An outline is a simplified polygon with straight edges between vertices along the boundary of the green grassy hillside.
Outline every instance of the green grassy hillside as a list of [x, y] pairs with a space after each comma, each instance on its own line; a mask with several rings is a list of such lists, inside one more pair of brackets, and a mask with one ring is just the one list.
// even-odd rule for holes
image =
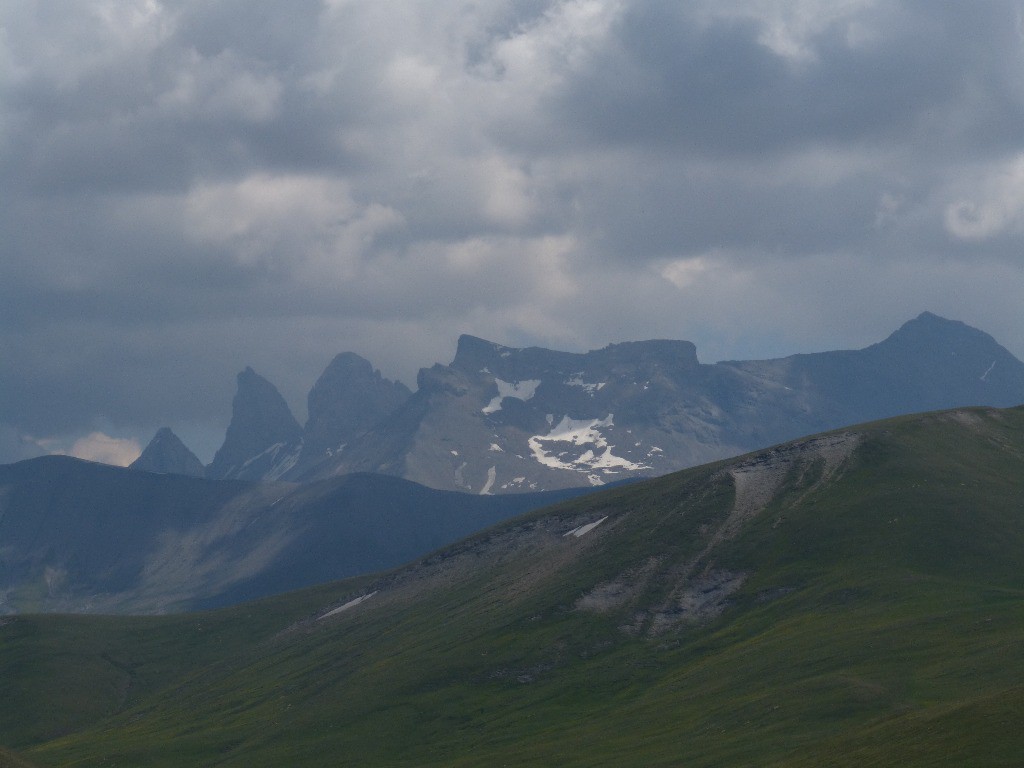
[[[975, 410], [896, 419], [835, 433], [560, 505], [500, 526], [403, 569], [218, 612], [163, 618], [18, 617], [0, 627], [0, 673], [14, 694], [0, 698], [0, 741], [39, 765], [96, 766], [495, 766], [1007, 766], [1019, 764], [1024, 742], [1017, 729], [1024, 704], [1024, 410]], [[369, 595], [366, 600], [327, 617], [327, 612]]]

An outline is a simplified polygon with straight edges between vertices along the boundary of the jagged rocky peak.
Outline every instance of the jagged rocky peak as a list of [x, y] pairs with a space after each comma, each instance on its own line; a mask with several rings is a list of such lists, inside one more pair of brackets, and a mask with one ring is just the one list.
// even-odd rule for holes
[[942, 349], [954, 350], [958, 348], [969, 349], [979, 347], [999, 347], [998, 343], [988, 334], [959, 321], [943, 318], [930, 312], [924, 312], [904, 324], [879, 345], [898, 346], [914, 349], [919, 352], [927, 352]]
[[128, 469], [166, 474], [174, 474], [198, 477], [205, 476], [205, 468], [201, 462], [168, 427], [161, 427], [137, 460], [130, 465]]
[[302, 430], [284, 399], [274, 385], [254, 371], [250, 366], [237, 375], [237, 390], [232, 403], [232, 416], [224, 441], [207, 470], [207, 476], [214, 478], [233, 477], [237, 478], [266, 477], [266, 471], [257, 471], [262, 467], [278, 463], [283, 453], [297, 447], [302, 437]]
[[908, 367], [934, 366], [936, 375], [959, 377], [972, 385], [982, 381], [989, 389], [1009, 386], [1007, 396], [1016, 391], [1024, 380], [1024, 365], [990, 335], [962, 322], [943, 318], [927, 311], [905, 324], [883, 341], [864, 350], [877, 356], [902, 359]]
[[417, 387], [419, 393], [444, 392], [458, 396], [466, 394], [467, 379], [464, 371], [460, 371], [453, 366], [446, 366], [439, 364], [435, 364], [429, 368], [420, 368], [417, 377]]
[[928, 409], [936, 409], [953, 405], [983, 404], [1007, 406], [1020, 404], [1020, 391], [1024, 385], [1024, 365], [990, 335], [959, 321], [945, 319], [929, 312], [925, 312], [908, 322], [882, 342], [865, 350], [876, 360], [899, 361], [903, 377], [914, 371], [921, 379], [918, 390], [928, 395], [921, 403]]
[[355, 353], [347, 352], [336, 356], [315, 383], [308, 396], [308, 417], [304, 437], [304, 451], [314, 454], [335, 450], [372, 427], [399, 407], [412, 393], [402, 382], [388, 380], [365, 359]]

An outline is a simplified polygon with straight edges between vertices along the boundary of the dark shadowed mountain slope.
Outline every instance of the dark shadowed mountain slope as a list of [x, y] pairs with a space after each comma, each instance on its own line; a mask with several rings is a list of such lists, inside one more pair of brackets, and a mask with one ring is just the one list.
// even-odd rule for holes
[[403, 383], [386, 380], [366, 359], [351, 353], [343, 353], [336, 356], [314, 385], [308, 396], [308, 420], [304, 430], [302, 451], [297, 466], [289, 474], [295, 476], [307, 474], [320, 463], [327, 461], [388, 416], [407, 400], [411, 393]]
[[805, 408], [819, 423], [833, 426], [901, 414], [967, 405], [988, 405], [1006, 407], [1024, 403], [1024, 365], [987, 334], [958, 321], [947, 320], [926, 312], [903, 326], [884, 341], [861, 350], [798, 355], [778, 360], [723, 363], [777, 386], [802, 394]]
[[130, 469], [157, 473], [177, 474], [195, 477], [203, 477], [206, 469], [201, 462], [168, 427], [162, 427], [155, 435], [136, 461], [129, 466]]
[[226, 604], [394, 566], [510, 516], [565, 498], [563, 494], [488, 499], [432, 490], [394, 478], [356, 475], [303, 485], [202, 479], [129, 470], [62, 457], [45, 457], [0, 467], [0, 613], [34, 611], [152, 613]]
[[[509, 521], [400, 569], [220, 612], [149, 620], [19, 617], [0, 628], [0, 664], [11, 692], [0, 700], [0, 741], [50, 765], [221, 766], [534, 766], [849, 767], [1015, 766], [1024, 746], [1018, 723], [1024, 686], [1024, 580], [1019, 564], [1024, 538], [1024, 408], [1008, 410], [972, 409], [905, 417], [810, 437], [730, 460], [593, 495]], [[49, 696], [51, 679], [61, 679], [62, 697]]]

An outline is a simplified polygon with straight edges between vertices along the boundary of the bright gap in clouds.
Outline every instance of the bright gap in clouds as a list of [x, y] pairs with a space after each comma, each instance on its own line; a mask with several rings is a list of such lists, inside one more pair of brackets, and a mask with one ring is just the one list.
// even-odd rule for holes
[[96, 431], [73, 442], [70, 447], [60, 447], [52, 440], [37, 441], [39, 445], [52, 455], [64, 455], [95, 462], [125, 467], [135, 461], [141, 453], [142, 449], [138, 441], [132, 438], [118, 438]]

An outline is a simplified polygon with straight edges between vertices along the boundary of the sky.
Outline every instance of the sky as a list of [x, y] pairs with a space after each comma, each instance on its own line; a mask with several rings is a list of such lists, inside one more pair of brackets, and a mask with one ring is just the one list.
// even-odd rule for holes
[[307, 391], [336, 353], [353, 350], [413, 388], [418, 368], [451, 361], [459, 333], [468, 333], [508, 345], [583, 351], [626, 340], [668, 338], [693, 340], [703, 363], [868, 346], [925, 310], [978, 327], [1024, 359], [1024, 3], [833, 0], [5, 0], [0, 7], [0, 463], [55, 452], [124, 465], [160, 426], [169, 426], [208, 463], [224, 435], [237, 372], [250, 365], [278, 387], [302, 422]]

